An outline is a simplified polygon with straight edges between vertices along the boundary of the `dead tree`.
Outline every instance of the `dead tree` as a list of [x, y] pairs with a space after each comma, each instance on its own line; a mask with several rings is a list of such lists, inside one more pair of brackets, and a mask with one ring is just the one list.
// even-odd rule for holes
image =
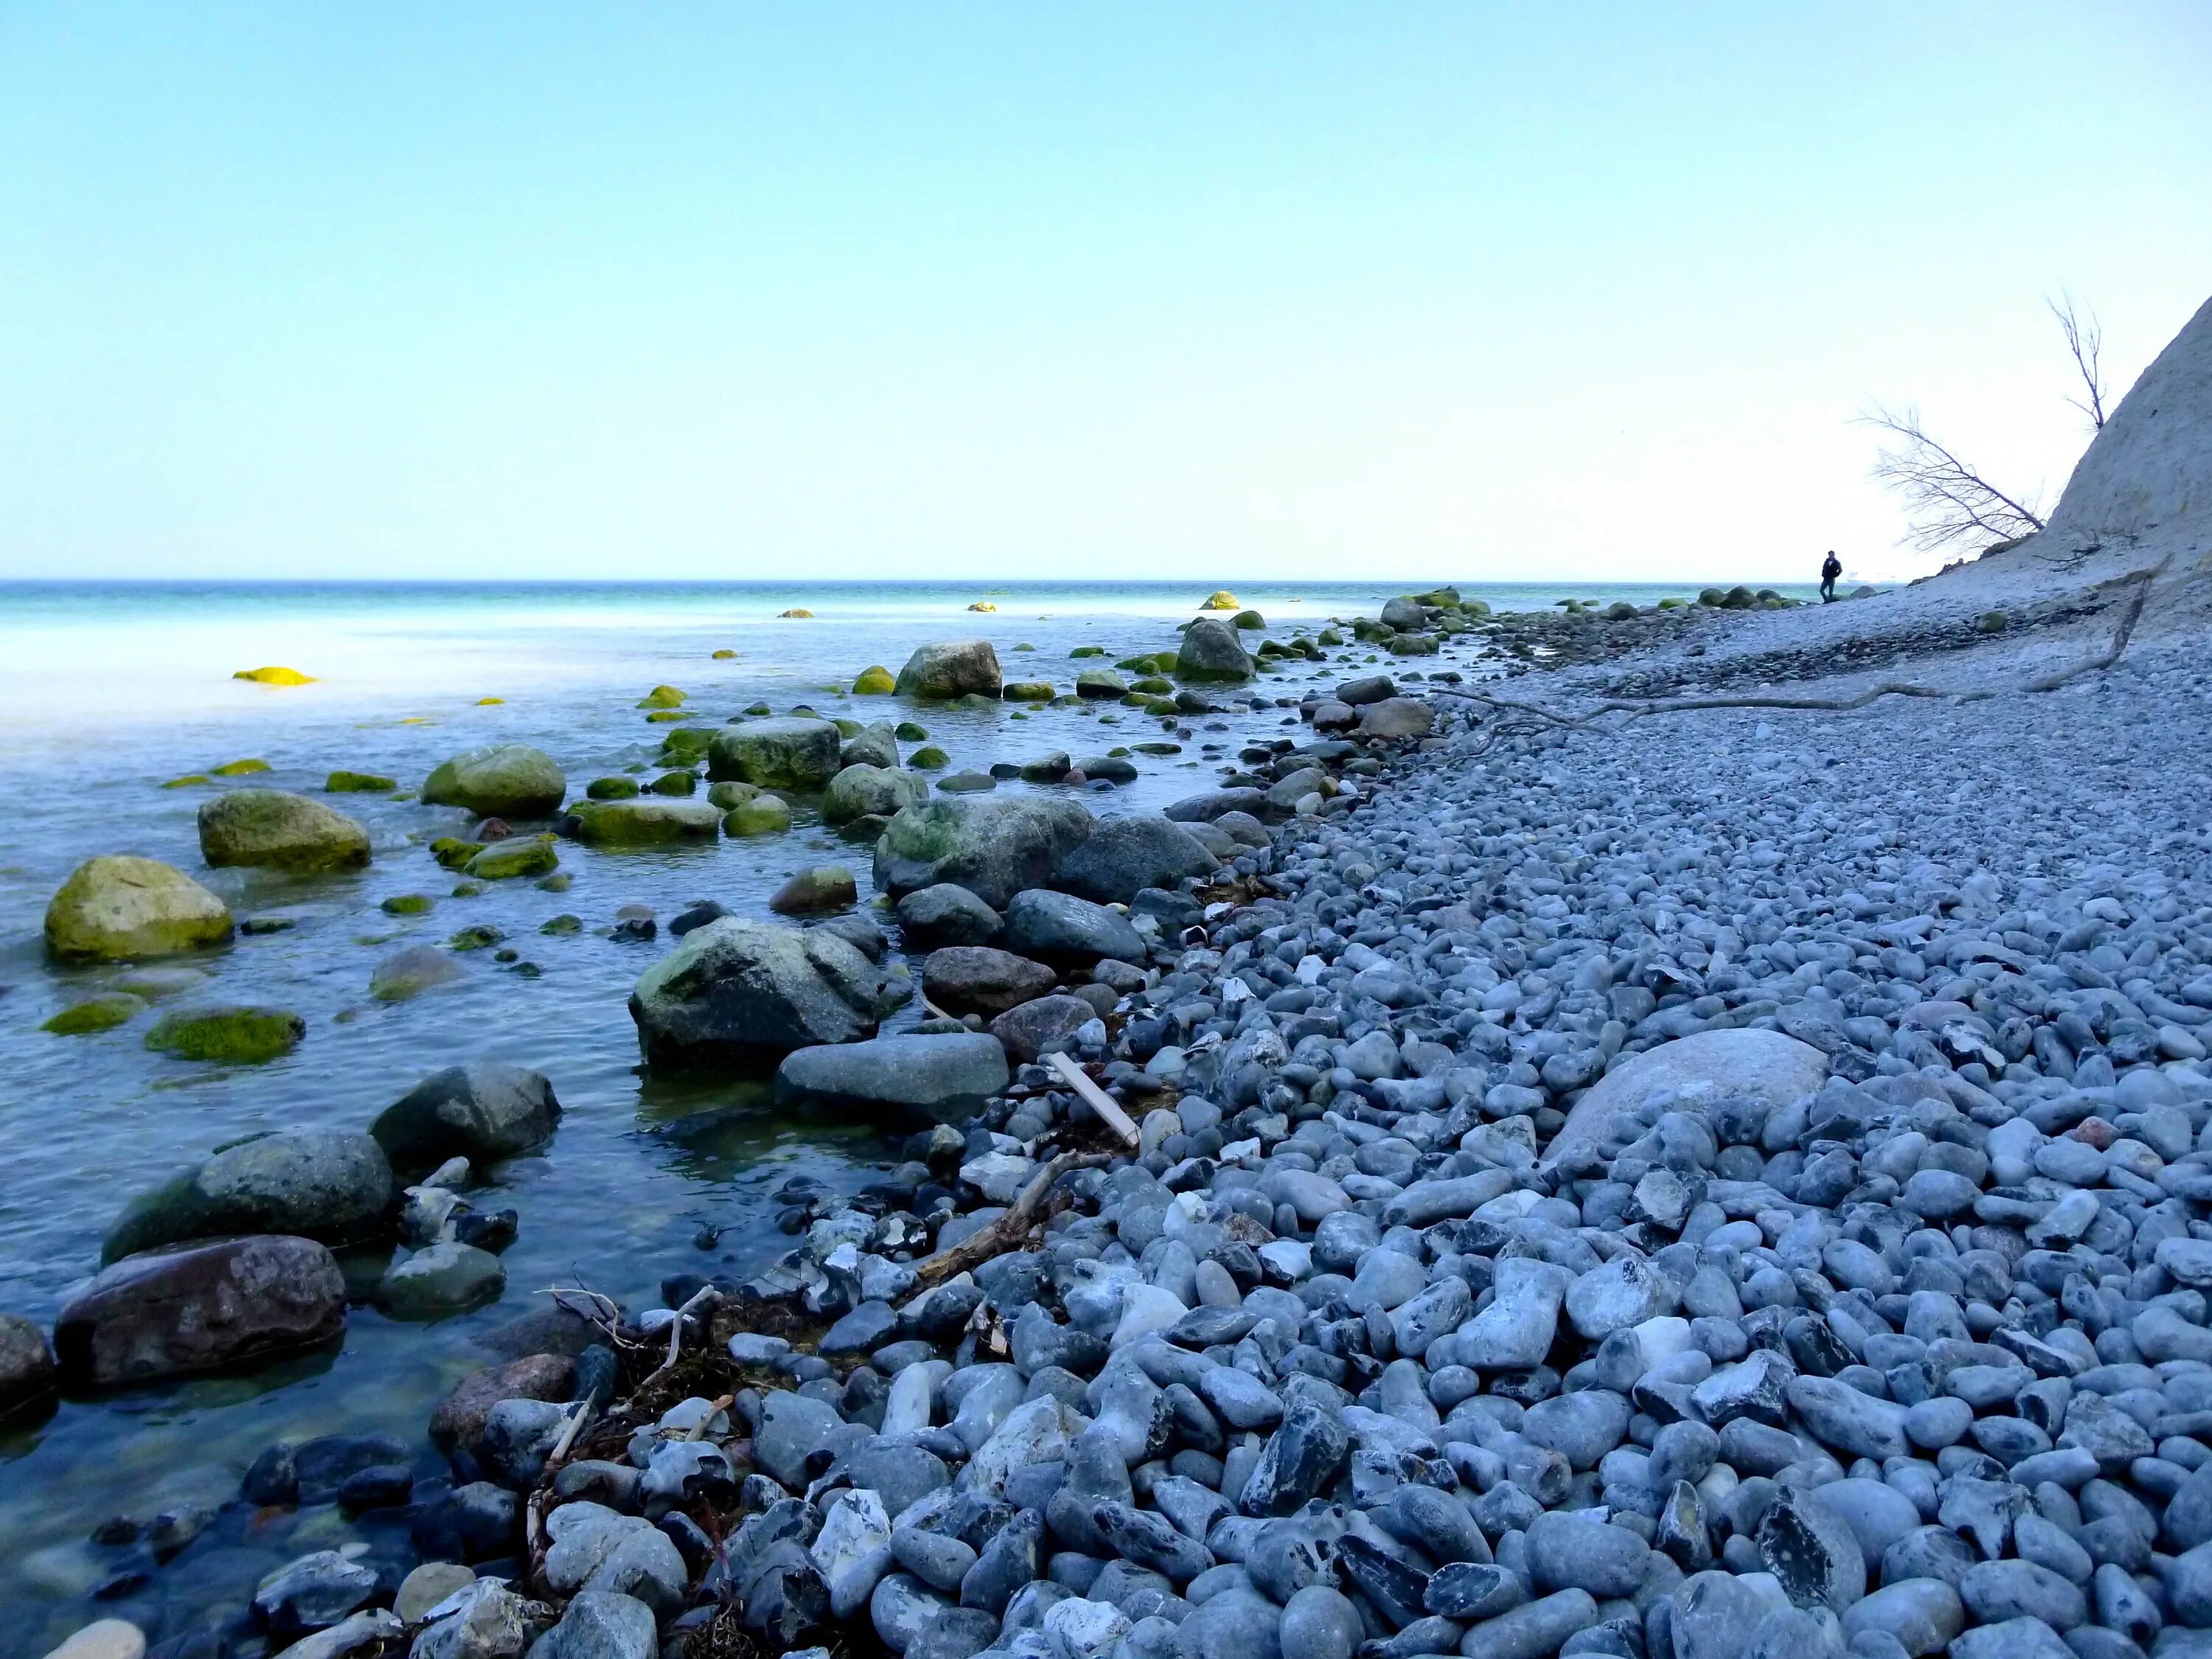
[[2106, 387], [2101, 369], [2101, 326], [2092, 310], [2083, 320], [2069, 293], [2058, 300], [2046, 300], [2046, 304], [2059, 324], [2070, 355], [2083, 381], [2087, 398], [2069, 397], [2067, 400], [2088, 417], [2094, 430], [2100, 430], [2106, 423]]
[[1906, 541], [1923, 552], [1963, 545], [1977, 554], [1996, 544], [2013, 541], [2042, 531], [2045, 522], [2032, 503], [1999, 489], [1959, 454], [1926, 434], [1916, 408], [1898, 414], [1879, 406], [1860, 419], [1897, 441], [1881, 450], [1871, 475], [1903, 498], [1910, 520]]

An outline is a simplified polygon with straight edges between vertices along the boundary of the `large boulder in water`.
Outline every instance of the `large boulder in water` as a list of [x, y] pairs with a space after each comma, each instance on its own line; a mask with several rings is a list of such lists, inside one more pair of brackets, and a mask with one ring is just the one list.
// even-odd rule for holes
[[895, 685], [900, 696], [946, 701], [971, 694], [997, 698], [1001, 695], [1003, 679], [994, 647], [989, 641], [981, 639], [927, 643], [917, 648], [900, 672]]
[[303, 1237], [260, 1235], [179, 1246], [130, 1256], [109, 1266], [68, 1300], [60, 1311], [54, 1331], [57, 1359], [65, 1377], [78, 1386], [113, 1386], [198, 1372], [318, 1345], [337, 1336], [345, 1326], [345, 1283], [337, 1261], [326, 1246]]
[[1433, 730], [1434, 712], [1426, 702], [1413, 698], [1392, 696], [1367, 705], [1360, 713], [1358, 730], [1364, 736], [1397, 738], [1425, 737]]
[[775, 1094], [779, 1102], [809, 1097], [835, 1103], [872, 1108], [892, 1107], [941, 1121], [960, 1121], [973, 1115], [987, 1097], [1003, 1092], [1011, 1079], [1005, 1051], [997, 1038], [982, 1033], [904, 1034], [854, 1043], [804, 1048], [787, 1055], [775, 1074]]
[[893, 817], [874, 851], [873, 876], [878, 890], [896, 896], [948, 881], [967, 889], [993, 909], [1003, 909], [1016, 892], [1045, 884], [1060, 861], [1090, 836], [1095, 823], [1088, 811], [1073, 800], [1030, 796], [936, 800], [905, 808]]
[[647, 1065], [675, 1070], [756, 1066], [805, 1046], [855, 1042], [874, 1034], [881, 1013], [882, 981], [872, 963], [854, 945], [827, 929], [793, 930], [726, 916], [695, 930], [638, 979], [629, 1004]]
[[487, 1063], [451, 1066], [429, 1076], [378, 1115], [369, 1132], [393, 1165], [403, 1170], [428, 1169], [457, 1155], [477, 1163], [495, 1161], [530, 1151], [551, 1138], [562, 1109], [547, 1078], [540, 1073], [519, 1067]]
[[1050, 878], [1053, 886], [1097, 902], [1128, 902], [1139, 890], [1150, 887], [1173, 890], [1185, 877], [1208, 875], [1220, 861], [1184, 827], [1163, 817], [1111, 817], [1097, 822], [1090, 836], [1058, 862]]
[[536, 748], [517, 743], [482, 747], [447, 759], [430, 773], [419, 793], [423, 804], [458, 806], [478, 816], [507, 818], [540, 818], [557, 810], [567, 792], [565, 773], [551, 757]]
[[[1546, 1163], [1563, 1167], [1591, 1154], [1602, 1154], [1624, 1115], [1655, 1103], [1664, 1109], [1726, 1110], [1756, 1128], [1771, 1113], [1820, 1089], [1827, 1076], [1827, 1058], [1815, 1048], [1777, 1031], [1751, 1028], [1699, 1032], [1649, 1049], [1607, 1073], [1579, 1099], [1546, 1150]], [[1756, 1132], [1738, 1138], [1757, 1140]]]
[[711, 780], [742, 781], [768, 790], [811, 793], [823, 789], [841, 768], [841, 733], [834, 722], [823, 719], [799, 716], [753, 720], [715, 732], [708, 750], [708, 775]]
[[94, 857], [79, 866], [51, 900], [43, 923], [47, 950], [59, 960], [75, 962], [125, 961], [171, 955], [228, 942], [234, 933], [232, 914], [222, 899], [183, 872], [158, 860], [125, 855]]
[[929, 794], [927, 782], [917, 775], [891, 767], [860, 763], [845, 765], [830, 781], [820, 807], [823, 822], [839, 825], [866, 816], [890, 817], [905, 807], [924, 802]]
[[245, 790], [227, 793], [201, 804], [198, 815], [198, 831], [204, 858], [210, 866], [269, 867], [303, 873], [361, 869], [370, 861], [370, 837], [360, 823], [309, 797], [274, 790]]
[[342, 1244], [378, 1233], [394, 1193], [391, 1168], [383, 1150], [370, 1135], [335, 1130], [301, 1129], [264, 1134], [225, 1148], [129, 1203], [102, 1244], [104, 1263], [163, 1244], [231, 1234], [285, 1233]]
[[560, 832], [587, 845], [615, 847], [662, 846], [689, 840], [716, 840], [720, 836], [723, 811], [710, 801], [695, 801], [654, 796], [606, 800], [575, 801], [559, 822]]
[[1192, 623], [1185, 631], [1176, 659], [1176, 674], [1184, 679], [1239, 683], [1252, 678], [1256, 671], [1231, 624], [1210, 617], [1202, 617]]

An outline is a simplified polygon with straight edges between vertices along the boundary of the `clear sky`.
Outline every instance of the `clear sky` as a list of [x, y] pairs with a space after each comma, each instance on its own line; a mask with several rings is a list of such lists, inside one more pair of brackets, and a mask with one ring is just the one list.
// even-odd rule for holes
[[1831, 545], [1856, 575], [1918, 568], [1850, 416], [1873, 398], [1910, 404], [1996, 475], [2057, 493], [2084, 440], [2044, 296], [2068, 287], [2097, 307], [2124, 386], [2212, 290], [2212, 6], [2179, 4], [1080, 5], [99, 4], [0, 1], [0, 575], [1139, 577], [1807, 579]]

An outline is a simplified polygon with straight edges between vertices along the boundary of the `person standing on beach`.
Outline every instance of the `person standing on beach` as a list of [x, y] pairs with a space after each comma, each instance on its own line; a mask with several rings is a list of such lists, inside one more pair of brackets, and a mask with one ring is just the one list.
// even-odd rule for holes
[[1821, 567], [1820, 590], [1823, 604], [1833, 602], [1835, 596], [1835, 584], [1843, 573], [1843, 568], [1835, 552], [1832, 550], [1827, 553]]

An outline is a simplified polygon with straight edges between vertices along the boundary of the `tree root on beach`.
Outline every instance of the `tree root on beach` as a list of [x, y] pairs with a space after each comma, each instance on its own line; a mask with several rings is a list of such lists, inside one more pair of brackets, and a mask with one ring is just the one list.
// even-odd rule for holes
[[[1572, 729], [1588, 726], [1615, 713], [1632, 719], [1663, 714], [1747, 708], [1832, 713], [1853, 712], [1888, 696], [1920, 697], [1965, 702], [1985, 700], [2003, 694], [1995, 688], [1958, 689], [1893, 681], [1881, 683], [1851, 697], [1831, 698], [1751, 695], [1639, 701], [1610, 700], [1579, 714], [1566, 714], [1535, 705], [1454, 688], [1431, 687], [1431, 693], [1476, 702], [1513, 719], [1501, 720], [1488, 736], [1480, 753], [1504, 737], [1540, 734], [1547, 727]], [[2033, 695], [2056, 690], [2080, 677], [2112, 668], [2124, 653], [2145, 607], [2152, 585], [2171, 563], [2170, 556], [2155, 566], [2115, 580], [2106, 586], [2133, 583], [2136, 590], [2124, 610], [2112, 642], [2105, 651], [2063, 669], [2008, 689], [2021, 695]]]

